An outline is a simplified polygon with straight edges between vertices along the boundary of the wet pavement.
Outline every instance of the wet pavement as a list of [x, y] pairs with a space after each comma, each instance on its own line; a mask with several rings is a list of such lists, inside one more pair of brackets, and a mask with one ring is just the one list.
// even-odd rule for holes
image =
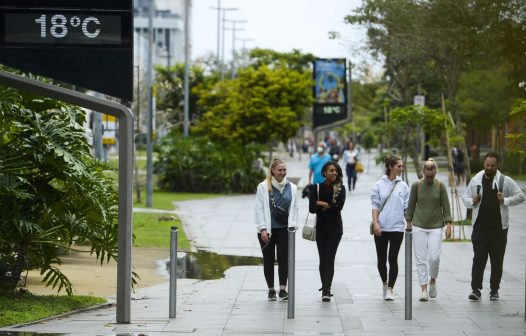
[[[344, 234], [337, 254], [333, 286], [334, 298], [328, 303], [321, 302], [319, 289], [318, 260], [315, 243], [296, 237], [296, 282], [295, 319], [287, 319], [287, 304], [283, 302], [267, 302], [262, 266], [238, 266], [227, 269], [224, 278], [211, 280], [178, 279], [177, 318], [168, 319], [168, 283], [146, 288], [135, 294], [131, 305], [131, 324], [115, 324], [115, 306], [67, 316], [17, 328], [2, 328], [1, 332], [16, 332], [20, 335], [46, 334], [91, 335], [373, 335], [526, 335], [525, 309], [526, 209], [524, 204], [510, 209], [511, 221], [500, 294], [502, 301], [489, 301], [487, 287], [483, 291], [482, 302], [469, 302], [471, 261], [473, 256], [471, 242], [448, 242], [443, 244], [440, 272], [437, 282], [438, 297], [428, 302], [418, 302], [419, 292], [415, 267], [412, 268], [412, 320], [405, 320], [404, 283], [404, 246], [399, 255], [400, 273], [395, 287], [396, 299], [391, 302], [382, 301], [381, 284], [377, 271], [374, 243], [368, 232], [370, 217], [369, 192], [381, 173], [381, 168], [372, 164], [374, 160], [367, 155], [362, 155], [365, 171], [360, 176], [355, 190], [349, 193], [342, 213], [344, 220]], [[254, 195], [241, 195], [178, 203], [177, 213], [181, 216], [187, 233], [195, 247], [223, 255], [261, 257], [254, 224]], [[300, 187], [305, 184], [308, 175], [306, 156], [301, 162], [284, 156], [288, 164], [288, 176], [300, 178]], [[306, 199], [300, 199], [300, 223], [306, 219], [308, 205]], [[485, 274], [484, 286], [489, 286], [489, 262]], [[471, 226], [465, 226], [466, 237], [470, 236]], [[445, 173], [440, 171], [439, 178], [447, 182]], [[414, 181], [417, 175], [410, 172], [410, 179]]]

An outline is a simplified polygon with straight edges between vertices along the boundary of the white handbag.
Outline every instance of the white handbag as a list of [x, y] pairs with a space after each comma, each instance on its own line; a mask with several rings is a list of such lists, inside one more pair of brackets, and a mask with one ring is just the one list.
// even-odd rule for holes
[[[302, 229], [302, 237], [307, 240], [314, 241], [316, 240], [316, 216], [312, 216], [315, 217], [311, 220], [313, 224], [314, 225], [309, 225], [309, 211], [304, 225]], [[317, 199], [319, 199], [319, 184], [317, 184]]]
[[302, 229], [302, 237], [307, 240], [314, 241], [316, 240], [316, 218], [314, 215], [314, 219], [313, 223], [314, 223], [312, 226], [308, 225], [309, 214], [308, 214], [306, 219], [305, 224]]

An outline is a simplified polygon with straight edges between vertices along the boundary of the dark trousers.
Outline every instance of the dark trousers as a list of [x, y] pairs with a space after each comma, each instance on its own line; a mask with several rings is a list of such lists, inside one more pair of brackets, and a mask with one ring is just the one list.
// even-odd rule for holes
[[262, 251], [264, 263], [264, 275], [268, 288], [274, 288], [274, 266], [276, 258], [276, 250], [277, 252], [278, 270], [279, 284], [286, 287], [288, 274], [288, 233], [286, 228], [282, 229], [272, 229], [272, 234], [268, 243], [266, 245], [261, 238], [261, 233], [257, 234]]
[[350, 191], [355, 189], [355, 185], [357, 180], [356, 165], [357, 164], [347, 164], [346, 167], [346, 172], [348, 179], [348, 190]]
[[[398, 265], [397, 261], [399, 252], [403, 239], [403, 232], [388, 232], [382, 231], [382, 235], [380, 237], [374, 236], [375, 246], [376, 244], [377, 262], [377, 266], [382, 282], [388, 282], [388, 287], [393, 288], [397, 279], [398, 273]], [[387, 262], [389, 262], [389, 276], [388, 278], [387, 266]]]
[[491, 265], [490, 286], [490, 290], [499, 290], [501, 280], [503, 271], [503, 264], [507, 241], [507, 237], [508, 229], [504, 230], [488, 230], [478, 229], [475, 227], [471, 236], [474, 254], [472, 269], [472, 278], [471, 285], [472, 289], [482, 289], [483, 277], [488, 257], [489, 256]]
[[316, 235], [316, 241], [319, 257], [319, 269], [320, 277], [323, 289], [330, 289], [331, 287], [334, 274], [334, 268], [335, 258], [338, 247], [341, 240], [342, 234], [327, 232], [319, 228], [318, 229]]

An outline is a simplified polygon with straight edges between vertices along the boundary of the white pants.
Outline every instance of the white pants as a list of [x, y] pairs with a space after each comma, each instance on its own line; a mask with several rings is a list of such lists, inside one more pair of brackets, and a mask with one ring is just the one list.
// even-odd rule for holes
[[415, 261], [420, 285], [428, 284], [429, 280], [429, 276], [436, 279], [438, 275], [442, 242], [443, 228], [431, 229], [423, 229], [413, 225], [412, 231]]

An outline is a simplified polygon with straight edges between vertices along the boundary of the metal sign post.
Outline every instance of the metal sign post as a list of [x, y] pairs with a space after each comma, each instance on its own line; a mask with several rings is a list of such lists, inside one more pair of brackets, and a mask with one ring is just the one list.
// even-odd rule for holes
[[31, 92], [35, 94], [54, 99], [111, 115], [119, 118], [119, 167], [118, 190], [119, 194], [118, 237], [117, 292], [117, 315], [116, 319], [118, 323], [130, 323], [131, 287], [132, 280], [131, 275], [131, 254], [132, 232], [131, 218], [132, 214], [132, 181], [133, 173], [132, 169], [133, 149], [133, 115], [130, 109], [122, 105], [109, 101], [32, 79], [12, 74], [4, 71], [0, 71], [0, 84]]
[[405, 320], [412, 320], [412, 242], [412, 229], [406, 229], [405, 232]]
[[295, 311], [295, 239], [296, 227], [289, 227], [288, 230], [288, 289], [287, 316], [288, 319], [294, 319]]

